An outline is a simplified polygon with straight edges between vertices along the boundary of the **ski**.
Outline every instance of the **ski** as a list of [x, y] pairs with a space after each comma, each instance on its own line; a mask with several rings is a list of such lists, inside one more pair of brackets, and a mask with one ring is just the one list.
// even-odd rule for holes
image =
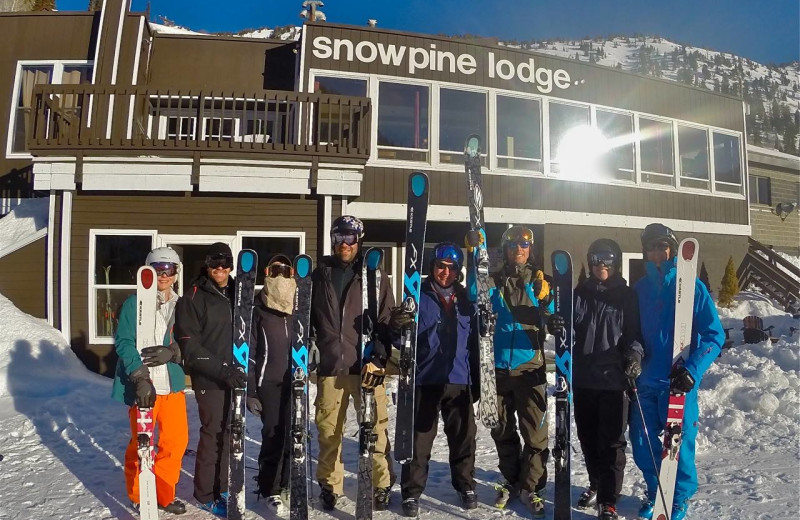
[[555, 332], [555, 363], [556, 369], [555, 400], [556, 404], [555, 417], [555, 436], [553, 452], [555, 471], [554, 520], [572, 520], [571, 487], [571, 468], [570, 462], [571, 440], [570, 422], [572, 397], [572, 363], [573, 327], [573, 301], [572, 262], [569, 253], [558, 249], [551, 254], [555, 312], [564, 319], [565, 327]]
[[[255, 280], [258, 261], [256, 252], [246, 249], [241, 251], [238, 256], [233, 313], [233, 362], [246, 373], [249, 367], [249, 347], [251, 322], [254, 299]], [[244, 462], [245, 428], [245, 404], [246, 388], [232, 390], [230, 449], [228, 486], [229, 493], [227, 506], [228, 518], [232, 520], [240, 520], [244, 518], [245, 506], [245, 467]]]
[[[373, 389], [368, 389], [361, 386], [361, 404], [359, 416], [359, 449], [356, 510], [355, 516], [356, 520], [367, 520], [372, 518], [373, 506], [373, 476], [372, 467], [373, 457], [377, 436], [374, 432], [374, 428], [376, 421], [376, 412]], [[371, 355], [375, 339], [378, 316], [378, 306], [381, 277], [379, 268], [383, 255], [382, 249], [376, 248], [369, 248], [365, 255], [365, 260], [362, 264], [362, 293], [363, 317], [361, 321], [361, 361], [363, 367]]]
[[473, 134], [468, 137], [465, 144], [465, 167], [467, 178], [467, 194], [469, 210], [470, 229], [479, 233], [484, 237], [481, 245], [475, 249], [469, 265], [473, 271], [477, 288], [476, 300], [478, 305], [479, 319], [480, 400], [478, 410], [481, 421], [488, 429], [498, 426], [499, 419], [496, 389], [495, 362], [493, 336], [495, 319], [489, 295], [489, 259], [487, 246], [483, 208], [481, 165], [480, 161], [481, 145], [479, 136]]
[[403, 465], [412, 459], [413, 451], [414, 417], [414, 394], [416, 363], [416, 350], [418, 310], [420, 293], [422, 266], [427, 218], [429, 183], [427, 175], [422, 172], [413, 172], [409, 178], [406, 232], [406, 242], [403, 287], [403, 300], [401, 304], [405, 310], [414, 314], [414, 320], [410, 327], [403, 331], [404, 339], [400, 349], [396, 423], [395, 434], [395, 460]]
[[[690, 238], [682, 240], [678, 248], [676, 281], [675, 314], [673, 346], [673, 367], [684, 362], [692, 337], [693, 309], [699, 247], [697, 240]], [[682, 436], [685, 395], [671, 392], [668, 401], [668, 407], [663, 440], [662, 458], [659, 473], [659, 480], [662, 494], [656, 499], [653, 516], [655, 520], [668, 520], [671, 516]]]
[[[158, 520], [158, 510], [156, 484], [154, 469], [154, 421], [152, 408], [137, 408], [137, 434], [139, 465], [139, 515], [142, 520]], [[149, 266], [143, 266], [137, 272], [137, 298], [136, 345], [139, 352], [153, 343], [156, 324], [157, 280], [155, 270]]]
[[312, 282], [311, 276], [312, 268], [312, 260], [308, 255], [302, 254], [294, 259], [294, 274], [297, 287], [294, 301], [291, 370], [292, 397], [291, 406], [291, 422], [290, 427], [291, 439], [290, 494], [289, 520], [308, 520], [308, 484], [309, 462], [308, 437], [309, 423], [308, 376], [308, 364], [309, 354], [308, 343]]

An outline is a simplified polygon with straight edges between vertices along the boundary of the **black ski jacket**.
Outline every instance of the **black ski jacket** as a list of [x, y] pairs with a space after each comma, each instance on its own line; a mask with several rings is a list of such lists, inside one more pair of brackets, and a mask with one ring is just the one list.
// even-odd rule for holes
[[177, 304], [175, 314], [175, 336], [180, 346], [186, 372], [191, 376], [193, 389], [226, 389], [227, 385], [219, 379], [222, 368], [232, 362], [233, 354], [232, 306], [235, 281], [231, 275], [226, 289], [221, 289], [206, 274], [202, 274], [193, 281]]
[[255, 348], [250, 354], [250, 366], [248, 372], [248, 396], [257, 398], [257, 390], [264, 382], [273, 383], [287, 382], [290, 374], [291, 342], [291, 333], [293, 326], [293, 317], [267, 307], [261, 297], [257, 294], [255, 307], [253, 313], [250, 344]]
[[[320, 357], [317, 372], [319, 376], [328, 376], [352, 374], [360, 374], [361, 360], [360, 344], [361, 322], [363, 314], [362, 301], [361, 259], [357, 260], [354, 266], [354, 277], [345, 289], [341, 306], [332, 282], [331, 273], [336, 258], [326, 255], [312, 274], [312, 290], [311, 323]], [[371, 361], [380, 367], [384, 366], [391, 353], [391, 344], [398, 342], [399, 338], [392, 334], [388, 325], [391, 309], [395, 304], [387, 275], [381, 270], [381, 284], [378, 303], [378, 322], [376, 329], [378, 340], [374, 342], [373, 353]]]
[[624, 372], [626, 351], [633, 350], [643, 354], [640, 329], [638, 301], [636, 293], [620, 275], [616, 274], [603, 283], [591, 277], [575, 288], [574, 316], [573, 385], [577, 388], [605, 390], [627, 390], [627, 381]]

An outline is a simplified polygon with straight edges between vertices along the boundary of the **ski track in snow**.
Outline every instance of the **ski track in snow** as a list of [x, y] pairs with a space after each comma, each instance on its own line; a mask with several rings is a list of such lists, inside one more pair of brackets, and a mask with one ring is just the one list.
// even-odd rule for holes
[[[0, 295], [0, 486], [0, 519], [137, 519], [126, 497], [122, 465], [129, 434], [127, 407], [110, 400], [111, 381], [86, 371], [57, 332], [42, 321], [23, 314]], [[720, 309], [724, 327], [731, 327], [735, 348], [725, 352], [705, 376], [700, 394], [701, 420], [697, 451], [700, 486], [690, 509], [689, 519], [795, 519], [799, 517], [800, 457], [798, 453], [800, 343], [789, 327], [800, 327], [798, 322], [753, 294], [744, 293], [734, 310]], [[427, 489], [420, 502], [422, 520], [495, 518], [500, 519], [530, 518], [525, 508], [517, 499], [503, 513], [490, 506], [494, 497], [492, 485], [499, 477], [496, 453], [489, 432], [478, 422], [476, 477], [480, 508], [464, 512], [450, 483], [447, 449], [441, 425], [432, 456]], [[321, 511], [316, 483], [311, 488], [311, 519], [352, 518], [355, 508], [357, 457], [357, 426], [351, 405], [344, 435], [345, 495], [338, 510], [331, 513]], [[644, 492], [642, 477], [629, 455], [626, 476], [618, 508], [621, 519], [634, 519]], [[199, 509], [191, 494], [195, 455], [191, 450], [184, 458], [177, 496], [187, 503], [187, 514], [175, 517], [189, 520], [216, 518]], [[742, 346], [741, 318], [749, 314], [761, 315], [780, 341]], [[249, 413], [246, 449], [247, 489], [254, 489], [261, 423]], [[573, 501], [588, 483], [577, 440], [573, 434]], [[195, 450], [199, 425], [195, 397], [188, 391], [187, 402], [190, 425], [189, 449]], [[247, 495], [248, 518], [276, 519], [250, 491]], [[390, 511], [374, 513], [377, 520], [401, 518], [399, 485], [394, 486]], [[546, 488], [548, 518], [552, 518], [553, 480]], [[596, 518], [594, 511], [573, 510], [573, 520]], [[311, 425], [311, 453], [315, 463], [317, 452], [316, 429]], [[552, 440], [554, 404], [551, 400], [549, 424]], [[394, 437], [393, 409], [388, 432]], [[162, 512], [161, 518], [174, 518]]]

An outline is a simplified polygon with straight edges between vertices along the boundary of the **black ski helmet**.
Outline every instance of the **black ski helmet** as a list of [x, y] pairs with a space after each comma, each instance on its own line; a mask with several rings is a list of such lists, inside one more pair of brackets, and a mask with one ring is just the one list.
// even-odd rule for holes
[[330, 231], [331, 243], [333, 247], [335, 242], [334, 237], [335, 234], [345, 235], [350, 234], [356, 235], [359, 245], [360, 245], [364, 235], [364, 224], [359, 218], [349, 215], [343, 215], [333, 221]]
[[666, 241], [670, 247], [670, 253], [669, 257], [672, 258], [677, 255], [678, 246], [678, 242], [672, 229], [660, 223], [654, 223], [646, 226], [641, 234], [641, 244], [643, 249], [643, 253], [646, 259], [646, 250], [648, 245], [656, 241]]
[[594, 263], [592, 260], [592, 256], [598, 253], [604, 252], [608, 252], [612, 253], [614, 259], [612, 265], [616, 273], [621, 273], [622, 259], [622, 252], [618, 243], [613, 240], [605, 238], [601, 238], [594, 241], [590, 246], [587, 253], [587, 265], [591, 268]]

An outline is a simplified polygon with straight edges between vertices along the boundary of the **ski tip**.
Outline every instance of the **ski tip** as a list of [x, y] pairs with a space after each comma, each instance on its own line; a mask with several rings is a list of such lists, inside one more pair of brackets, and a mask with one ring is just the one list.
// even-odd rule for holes
[[366, 252], [366, 257], [367, 269], [374, 270], [378, 268], [381, 262], [383, 255], [383, 251], [379, 248], [372, 247]]
[[411, 190], [415, 196], [419, 197], [423, 195], [427, 188], [428, 183], [428, 179], [427, 175], [423, 172], [417, 172], [412, 172], [410, 179], [410, 184]]
[[689, 238], [690, 239], [685, 239], [681, 242], [680, 247], [681, 255], [684, 260], [692, 260], [694, 257], [698, 248], [697, 240]]
[[312, 267], [312, 263], [311, 259], [308, 255], [302, 254], [295, 257], [295, 266], [294, 266], [296, 275], [300, 278], [305, 278], [310, 274]]
[[155, 278], [155, 272], [153, 268], [149, 266], [142, 266], [139, 270], [138, 274], [141, 286], [145, 289], [150, 289], [154, 282]]
[[465, 140], [465, 154], [474, 157], [480, 154], [481, 150], [481, 144], [480, 137], [476, 134], [472, 134]]
[[556, 271], [560, 274], [564, 274], [568, 272], [571, 261], [569, 253], [562, 250], [558, 250], [553, 252], [551, 257], [553, 266]]
[[249, 272], [254, 269], [255, 265], [257, 261], [257, 257], [255, 252], [251, 250], [242, 250], [239, 255], [239, 263], [240, 267], [243, 272]]

